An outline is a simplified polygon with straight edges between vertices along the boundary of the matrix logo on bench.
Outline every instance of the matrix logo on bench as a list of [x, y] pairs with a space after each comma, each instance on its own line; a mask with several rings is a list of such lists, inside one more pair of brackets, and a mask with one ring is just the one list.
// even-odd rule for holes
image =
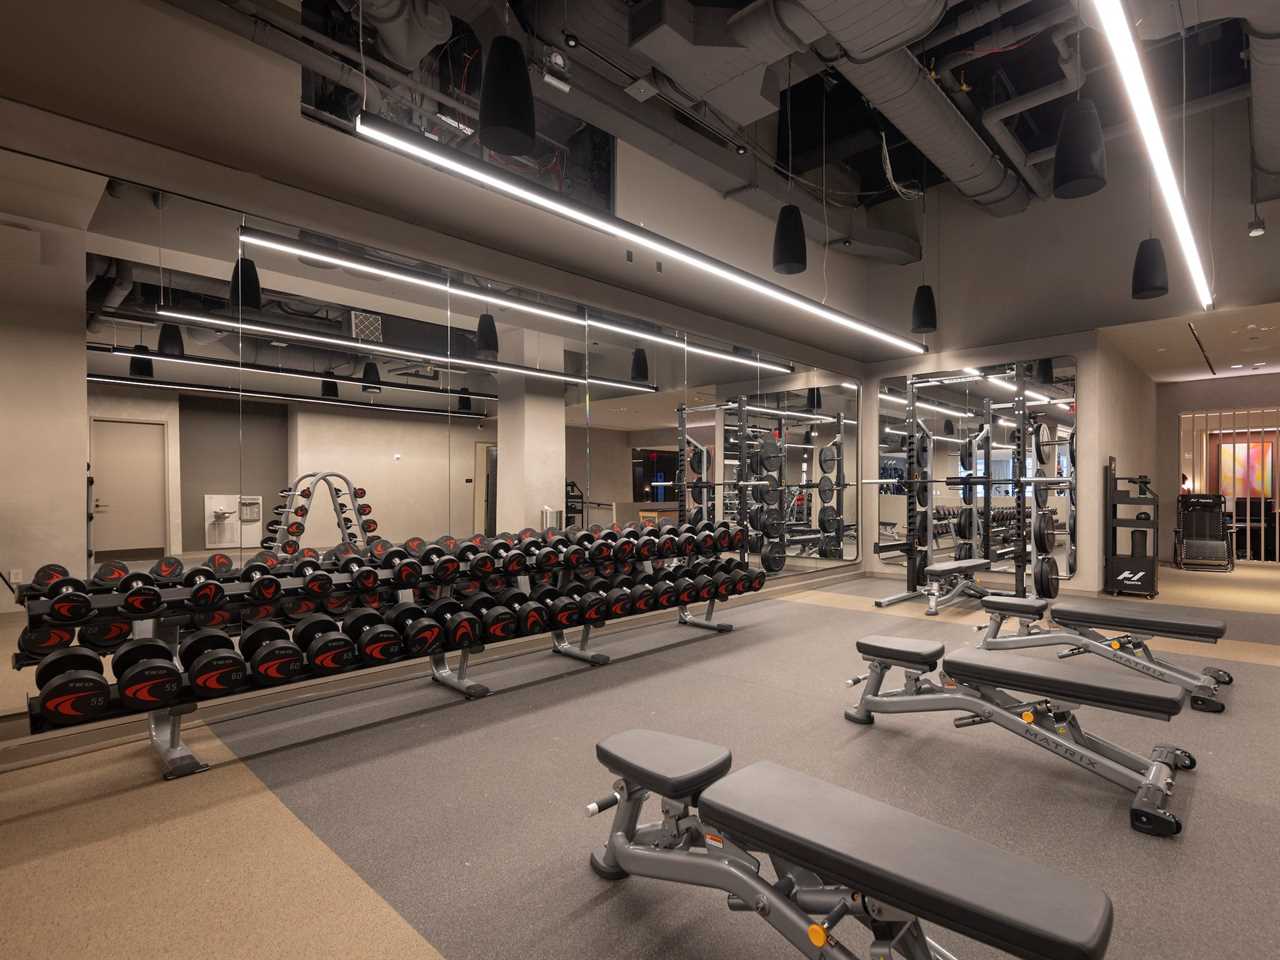
[[1075, 749], [1055, 738], [1048, 736], [1032, 725], [1027, 725], [1022, 732], [1029, 739], [1041, 746], [1050, 749], [1071, 761], [1083, 767], [1096, 770], [1098, 765], [1096, 758]]
[[1144, 578], [1146, 570], [1135, 573], [1126, 569], [1116, 577], [1117, 581], [1126, 582], [1132, 584], [1137, 584]]

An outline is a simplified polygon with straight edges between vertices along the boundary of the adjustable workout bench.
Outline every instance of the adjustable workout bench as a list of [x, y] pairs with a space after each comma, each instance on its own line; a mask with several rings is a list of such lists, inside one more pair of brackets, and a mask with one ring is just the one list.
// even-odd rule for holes
[[[1189, 692], [1191, 709], [1219, 713], [1225, 710], [1225, 704], [1217, 698], [1219, 684], [1228, 685], [1234, 681], [1229, 671], [1207, 666], [1199, 672], [1182, 668], [1154, 656], [1147, 643], [1153, 635], [1215, 644], [1226, 632], [1226, 624], [1219, 619], [1183, 616], [1138, 604], [1085, 600], [1055, 603], [1051, 609], [1045, 599], [986, 597], [982, 603], [991, 619], [979, 646], [993, 651], [1046, 646], [1067, 646], [1057, 655], [1061, 659], [1092, 653]], [[999, 637], [1001, 627], [1008, 618], [1018, 619], [1018, 633]], [[1065, 629], [1054, 631], [1042, 629], [1037, 622], [1047, 611], [1054, 623]], [[1126, 631], [1120, 636], [1108, 639], [1097, 630]]]
[[[970, 648], [945, 655], [938, 683], [925, 677], [943, 658], [944, 644], [899, 637], [873, 636], [857, 640], [857, 649], [871, 665], [867, 674], [848, 681], [850, 686], [867, 681], [858, 705], [844, 714], [853, 723], [872, 724], [876, 713], [958, 711], [969, 715], [954, 720], [958, 728], [991, 722], [1133, 793], [1130, 822], [1136, 831], [1166, 837], [1181, 832], [1179, 819], [1165, 809], [1177, 769], [1193, 769], [1196, 760], [1185, 749], [1158, 744], [1148, 759], [1083, 730], [1073, 712], [1080, 704], [1166, 720], [1180, 712], [1183, 697], [1178, 687], [1145, 678], [1132, 678], [1084, 663], [1067, 663]], [[906, 680], [902, 688], [882, 693], [883, 680], [893, 666], [906, 672]], [[1019, 699], [1005, 692], [1005, 688], [1034, 696], [1032, 700]]]
[[[854, 960], [853, 953], [835, 937], [834, 928], [847, 916], [872, 931], [871, 960], [890, 960], [892, 952], [908, 960], [954, 960], [954, 956], [924, 935], [921, 919], [942, 926], [1026, 960], [1100, 960], [1105, 954], [1112, 926], [1112, 904], [1103, 893], [1045, 867], [855, 793], [771, 763], [760, 762], [731, 773], [732, 753], [712, 744], [654, 731], [630, 730], [598, 743], [597, 757], [618, 779], [611, 794], [587, 807], [589, 817], [616, 806], [608, 842], [591, 854], [592, 870], [608, 881], [634, 875], [723, 890], [730, 910], [754, 911], [810, 960]], [[638, 827], [642, 806], [650, 791], [662, 798], [662, 821]], [[777, 879], [773, 884], [760, 875], [760, 860], [749, 851], [768, 856]]]
[[977, 584], [973, 575], [991, 568], [991, 561], [979, 558], [943, 561], [930, 564], [923, 569], [924, 583], [916, 589], [893, 595], [875, 601], [875, 606], [883, 608], [908, 600], [924, 597], [928, 602], [927, 615], [936, 615], [941, 608], [956, 602], [965, 597], [982, 599], [992, 592]]

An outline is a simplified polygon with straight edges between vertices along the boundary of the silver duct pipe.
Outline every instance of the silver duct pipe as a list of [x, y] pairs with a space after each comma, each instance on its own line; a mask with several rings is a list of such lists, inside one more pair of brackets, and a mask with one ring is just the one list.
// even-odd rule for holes
[[916, 55], [920, 54], [980, 28], [995, 21], [1006, 14], [1028, 4], [1032, 0], [989, 0], [964, 12], [951, 24], [930, 33], [922, 40], [912, 45], [911, 52]]
[[[867, 20], [883, 16], [883, 5], [865, 0], [799, 0], [803, 5], [853, 57], [842, 59], [834, 66], [965, 195], [991, 214], [1005, 217], [1025, 210], [1031, 198], [1018, 174], [1004, 166], [957, 108], [937, 86], [905, 47], [866, 63], [859, 61], [868, 36], [873, 38], [889, 29], [882, 25], [869, 33]], [[904, 4], [903, 23], [893, 33], [904, 37], [909, 24], [921, 22], [918, 14]]]

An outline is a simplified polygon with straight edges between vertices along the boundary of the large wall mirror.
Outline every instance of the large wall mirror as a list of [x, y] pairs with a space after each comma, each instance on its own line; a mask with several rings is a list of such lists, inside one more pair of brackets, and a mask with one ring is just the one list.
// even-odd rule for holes
[[1070, 356], [885, 380], [879, 391], [878, 494], [877, 554], [886, 562], [927, 564], [952, 559], [986, 558], [993, 573], [1023, 578], [1030, 593], [1038, 571], [1054, 589], [1076, 571], [1075, 460], [1073, 440], [1076, 420], [1076, 364]]

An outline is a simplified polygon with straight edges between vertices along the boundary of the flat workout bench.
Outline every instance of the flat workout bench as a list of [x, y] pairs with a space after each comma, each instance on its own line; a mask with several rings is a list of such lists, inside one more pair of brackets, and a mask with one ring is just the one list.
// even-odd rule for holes
[[[857, 648], [870, 665], [867, 674], [849, 681], [850, 686], [866, 681], [859, 703], [844, 714], [849, 721], [872, 725], [876, 713], [956, 711], [968, 714], [953, 721], [958, 728], [993, 723], [1133, 793], [1129, 822], [1136, 831], [1166, 837], [1181, 832], [1181, 822], [1166, 809], [1176, 770], [1193, 769], [1196, 760], [1186, 749], [1166, 745], [1155, 746], [1149, 759], [1083, 730], [1073, 711], [1083, 705], [1166, 720], [1180, 712], [1183, 698], [1180, 689], [1156, 680], [1121, 675], [1100, 665], [1061, 662], [968, 648], [944, 655], [942, 644], [897, 637], [873, 636], [857, 641]], [[906, 672], [905, 684], [897, 690], [881, 691], [885, 676], [894, 666]], [[941, 660], [942, 672], [937, 682], [923, 675], [936, 669]], [[1030, 700], [1010, 696], [1008, 689], [1033, 696]]]
[[[588, 816], [617, 805], [607, 844], [591, 854], [592, 870], [609, 881], [636, 875], [725, 890], [730, 910], [755, 911], [805, 956], [818, 960], [853, 960], [853, 954], [834, 936], [835, 925], [848, 916], [873, 932], [872, 959], [888, 960], [892, 951], [909, 960], [955, 960], [922, 932], [921, 920], [932, 922], [1026, 960], [1101, 960], [1112, 928], [1112, 904], [1103, 893], [1045, 867], [887, 805], [773, 763], [759, 762], [729, 774], [733, 756], [726, 748], [665, 733], [632, 729], [597, 744], [597, 758], [619, 779], [612, 794], [588, 807]], [[641, 806], [650, 791], [662, 797], [663, 821], [638, 827]], [[760, 863], [750, 850], [769, 857], [778, 880], [771, 884], [760, 876]]]
[[[1184, 669], [1154, 655], [1147, 643], [1153, 635], [1215, 644], [1226, 632], [1226, 624], [1220, 619], [1171, 613], [1166, 609], [1131, 603], [1082, 600], [1057, 603], [1050, 608], [1046, 600], [987, 597], [982, 602], [991, 619], [979, 646], [993, 651], [1045, 646], [1067, 646], [1057, 655], [1061, 659], [1092, 653], [1158, 680], [1175, 685], [1187, 691], [1192, 709], [1208, 712], [1223, 712], [1225, 705], [1218, 697], [1218, 686], [1234, 682], [1230, 672], [1209, 666], [1199, 671]], [[1009, 617], [1020, 621], [1017, 634], [1000, 636], [1000, 628]], [[1037, 623], [1047, 612], [1061, 630], [1046, 630]], [[1097, 631], [1125, 631], [1121, 636], [1108, 638]]]
[[887, 607], [903, 601], [924, 597], [928, 602], [927, 615], [936, 616], [940, 609], [966, 597], [981, 599], [990, 595], [990, 590], [978, 585], [974, 578], [974, 574], [991, 569], [991, 561], [979, 558], [942, 561], [929, 564], [923, 571], [924, 584], [914, 590], [893, 595], [875, 601], [875, 607]]

